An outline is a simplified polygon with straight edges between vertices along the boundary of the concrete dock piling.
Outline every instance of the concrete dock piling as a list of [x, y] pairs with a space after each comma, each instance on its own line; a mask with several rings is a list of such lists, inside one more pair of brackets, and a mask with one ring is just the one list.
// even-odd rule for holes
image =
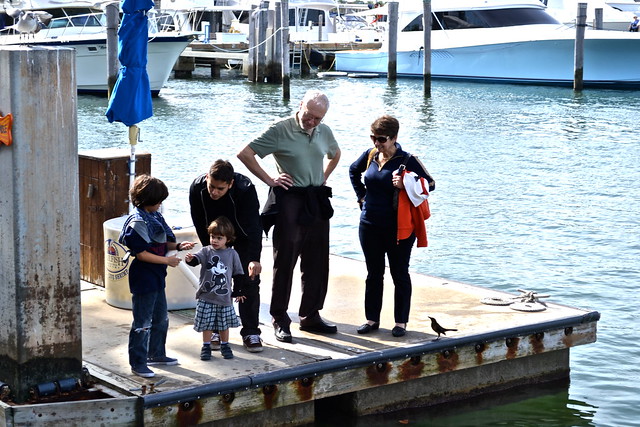
[[20, 403], [29, 400], [35, 391], [47, 388], [37, 386], [81, 377], [82, 365], [79, 241], [77, 126], [75, 52], [72, 48], [0, 47], [0, 72], [3, 82], [0, 86], [0, 112], [13, 114], [13, 145], [0, 147], [0, 237], [0, 325], [0, 381], [11, 387], [14, 401]]

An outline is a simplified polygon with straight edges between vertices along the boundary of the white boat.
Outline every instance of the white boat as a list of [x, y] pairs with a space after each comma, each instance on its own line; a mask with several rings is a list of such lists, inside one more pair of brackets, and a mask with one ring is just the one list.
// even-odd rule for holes
[[[379, 29], [369, 25], [366, 20], [351, 13], [366, 8], [367, 4], [359, 4], [353, 5], [340, 3], [336, 0], [289, 0], [289, 41], [294, 42], [298, 41], [309, 42], [327, 41], [333, 43], [366, 42], [379, 41], [380, 35]], [[161, 8], [170, 6], [174, 8], [197, 11], [201, 14], [208, 12], [221, 12], [222, 16], [220, 27], [220, 31], [214, 30], [216, 41], [222, 43], [247, 42], [249, 30], [249, 18], [252, 10], [260, 5], [260, 0], [161, 0]], [[272, 12], [275, 8], [275, 1], [269, 1], [269, 8]], [[203, 17], [201, 21], [203, 27], [210, 24]], [[206, 33], [207, 29], [201, 28]]]
[[[76, 73], [77, 89], [79, 93], [106, 93], [108, 89], [107, 84], [107, 64], [106, 19], [104, 11], [91, 2], [78, 0], [71, 2], [52, 0], [0, 0], [0, 46], [24, 44], [53, 47], [70, 47], [76, 49]], [[166, 83], [175, 63], [184, 49], [198, 35], [187, 25], [190, 21], [183, 12], [171, 11], [161, 11], [153, 9], [149, 12], [149, 36], [147, 68], [152, 95], [157, 95]], [[50, 21], [40, 23], [36, 34], [18, 34], [12, 27], [17, 19], [10, 16], [13, 9], [25, 11], [44, 11], [51, 15]]]
[[[596, 23], [596, 9], [602, 9], [602, 19], [603, 29], [608, 30], [615, 30], [628, 31], [629, 24], [633, 19], [634, 14], [632, 12], [624, 11], [614, 6], [607, 1], [603, 0], [589, 0], [587, 3], [587, 15], [586, 22], [588, 26], [595, 27]], [[543, 0], [547, 7], [547, 12], [552, 16], [562, 23], [575, 25], [578, 7], [578, 4], [586, 1], [582, 0]]]
[[[432, 0], [433, 24], [431, 34], [431, 74], [433, 78], [440, 78], [537, 84], [572, 85], [574, 76], [574, 63], [575, 27], [561, 24], [547, 13], [543, 4], [537, 0]], [[640, 87], [640, 69], [634, 61], [640, 49], [640, 33], [598, 30], [586, 30], [584, 46], [584, 85], [620, 88]], [[397, 70], [398, 76], [422, 76], [424, 59], [422, 21], [423, 1], [402, 0], [399, 4]], [[336, 51], [336, 71], [377, 73], [386, 74], [388, 69], [388, 46], [384, 44], [379, 50]]]
[[606, 4], [613, 8], [621, 11], [630, 12], [633, 14], [640, 14], [640, 3], [633, 0], [613, 0], [611, 1], [606, 1]]

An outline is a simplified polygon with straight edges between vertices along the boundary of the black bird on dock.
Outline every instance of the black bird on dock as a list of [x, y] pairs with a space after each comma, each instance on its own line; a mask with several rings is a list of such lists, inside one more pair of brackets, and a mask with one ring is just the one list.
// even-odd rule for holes
[[445, 336], [447, 331], [457, 331], [457, 329], [450, 329], [442, 327], [436, 320], [435, 318], [428, 316], [431, 320], [431, 326], [434, 331], [438, 334], [436, 340], [439, 339], [441, 334]]

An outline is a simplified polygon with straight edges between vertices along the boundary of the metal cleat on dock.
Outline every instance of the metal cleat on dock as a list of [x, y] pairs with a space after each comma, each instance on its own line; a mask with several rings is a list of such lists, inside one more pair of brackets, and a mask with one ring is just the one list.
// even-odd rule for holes
[[547, 298], [551, 295], [538, 295], [539, 292], [520, 289], [516, 289], [521, 293], [521, 295], [509, 298], [495, 297], [488, 297], [481, 299], [481, 303], [489, 305], [505, 306], [509, 305], [513, 309], [519, 311], [534, 312], [546, 310], [547, 306], [544, 302], [538, 300], [541, 298]]
[[140, 395], [150, 394], [160, 392], [155, 388], [158, 386], [166, 382], [168, 378], [164, 378], [154, 383], [144, 384], [137, 388], [130, 388], [129, 391], [141, 391]]

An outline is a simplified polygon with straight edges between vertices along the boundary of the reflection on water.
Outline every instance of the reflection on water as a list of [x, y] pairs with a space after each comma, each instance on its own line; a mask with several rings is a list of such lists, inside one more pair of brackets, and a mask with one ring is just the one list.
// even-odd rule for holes
[[[318, 88], [328, 93], [332, 105], [324, 121], [333, 128], [342, 150], [342, 160], [328, 183], [334, 188], [331, 251], [337, 254], [362, 260], [357, 237], [358, 210], [348, 177], [348, 165], [369, 146], [369, 124], [381, 114], [392, 113], [400, 120], [399, 142], [423, 161], [438, 183], [430, 199], [429, 248], [414, 249], [411, 268], [419, 272], [515, 293], [519, 287], [550, 295], [554, 302], [601, 312], [597, 343], [571, 349], [571, 386], [563, 391], [532, 386], [543, 395], [507, 403], [482, 399], [467, 409], [448, 414], [428, 408], [409, 419], [428, 425], [502, 424], [515, 425], [634, 425], [640, 417], [640, 376], [637, 321], [640, 296], [636, 289], [640, 279], [640, 203], [637, 122], [640, 102], [636, 92], [593, 90], [577, 93], [565, 88], [473, 84], [458, 82], [433, 82], [431, 99], [422, 97], [422, 80], [402, 79], [391, 85], [380, 79], [292, 80], [291, 101], [282, 101], [280, 87], [251, 84], [237, 77], [214, 81], [198, 77], [190, 80], [171, 80], [154, 104], [154, 116], [141, 124], [142, 141], [136, 149], [152, 153], [152, 173], [165, 181], [171, 191], [164, 207], [174, 215], [188, 215], [188, 184], [217, 158], [231, 159], [240, 172], [249, 174], [235, 159], [235, 154], [272, 120], [293, 113], [307, 88]], [[126, 127], [105, 121], [105, 99], [79, 96], [79, 148], [128, 147]], [[260, 198], [265, 201], [266, 186], [257, 183]], [[271, 159], [262, 164], [275, 174]]]
[[356, 427], [366, 426], [371, 427], [408, 424], [415, 426], [445, 426], [466, 427], [499, 426], [556, 426], [560, 427], [571, 426], [594, 426], [593, 418], [597, 408], [587, 403], [570, 398], [568, 379], [534, 386], [518, 387], [505, 392], [498, 392], [456, 402], [445, 403], [425, 408], [400, 410], [393, 413], [368, 416], [352, 419], [339, 414], [335, 409], [323, 411], [324, 405], [331, 405], [331, 402], [321, 402], [318, 413], [323, 414], [315, 426], [321, 427], [338, 425]]

